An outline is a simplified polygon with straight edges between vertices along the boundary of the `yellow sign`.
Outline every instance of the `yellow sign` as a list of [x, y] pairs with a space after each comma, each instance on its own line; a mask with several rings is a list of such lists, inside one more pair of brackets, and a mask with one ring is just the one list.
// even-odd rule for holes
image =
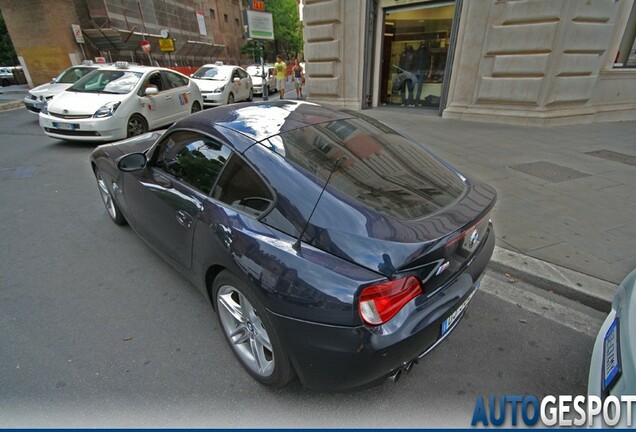
[[160, 50], [163, 52], [171, 52], [175, 51], [174, 42], [175, 41], [171, 38], [160, 38], [159, 40], [158, 38]]

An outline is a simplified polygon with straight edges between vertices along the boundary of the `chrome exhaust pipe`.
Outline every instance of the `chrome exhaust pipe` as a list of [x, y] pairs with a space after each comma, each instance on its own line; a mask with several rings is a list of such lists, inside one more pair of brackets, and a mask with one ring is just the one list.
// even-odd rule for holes
[[404, 367], [404, 372], [407, 374], [409, 374], [412, 370], [416, 363], [417, 362], [411, 361]]
[[389, 380], [390, 380], [395, 383], [397, 383], [401, 377], [402, 373], [402, 369], [400, 368], [389, 375]]

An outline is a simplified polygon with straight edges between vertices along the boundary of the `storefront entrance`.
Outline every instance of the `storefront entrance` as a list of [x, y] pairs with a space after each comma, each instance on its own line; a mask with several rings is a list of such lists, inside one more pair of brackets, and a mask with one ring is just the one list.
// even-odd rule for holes
[[384, 33], [382, 50], [383, 58], [381, 69], [380, 96], [380, 104], [385, 105], [438, 108], [443, 90], [445, 70], [455, 7], [454, 2], [432, 3], [425, 2], [419, 5], [384, 10]]

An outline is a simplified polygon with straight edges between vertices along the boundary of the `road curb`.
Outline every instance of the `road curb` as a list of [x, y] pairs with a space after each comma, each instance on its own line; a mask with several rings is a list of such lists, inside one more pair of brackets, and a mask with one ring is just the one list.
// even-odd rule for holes
[[615, 284], [602, 280], [519, 253], [498, 247], [496, 247], [489, 266], [493, 270], [503, 274], [510, 279], [518, 279], [545, 290], [550, 291], [595, 309], [606, 313], [611, 310], [611, 303], [617, 287]]
[[19, 108], [24, 106], [23, 102], [20, 100], [12, 100], [14, 101], [0, 102], [0, 112], [3, 111], [11, 110]]

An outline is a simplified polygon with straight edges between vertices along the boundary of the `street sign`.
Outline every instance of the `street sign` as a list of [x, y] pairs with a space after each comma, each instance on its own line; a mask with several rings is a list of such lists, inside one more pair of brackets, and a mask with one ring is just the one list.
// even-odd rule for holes
[[265, 10], [265, 1], [261, 0], [252, 0], [252, 10], [264, 12]]
[[95, 62], [98, 63], [106, 63], [106, 58], [104, 57], [95, 57]]
[[254, 39], [261, 39], [274, 40], [274, 31], [272, 14], [268, 12], [259, 12], [251, 10], [246, 10], [248, 29], [248, 37]]
[[78, 25], [74, 24], [71, 25], [76, 42], [81, 44], [85, 43], [81, 29], [82, 28]]
[[144, 53], [149, 53], [151, 48], [150, 42], [146, 40], [142, 40], [140, 44], [141, 47]]
[[162, 38], [158, 40], [160, 49], [163, 52], [171, 52], [175, 51], [174, 40], [175, 39], [169, 38]]

